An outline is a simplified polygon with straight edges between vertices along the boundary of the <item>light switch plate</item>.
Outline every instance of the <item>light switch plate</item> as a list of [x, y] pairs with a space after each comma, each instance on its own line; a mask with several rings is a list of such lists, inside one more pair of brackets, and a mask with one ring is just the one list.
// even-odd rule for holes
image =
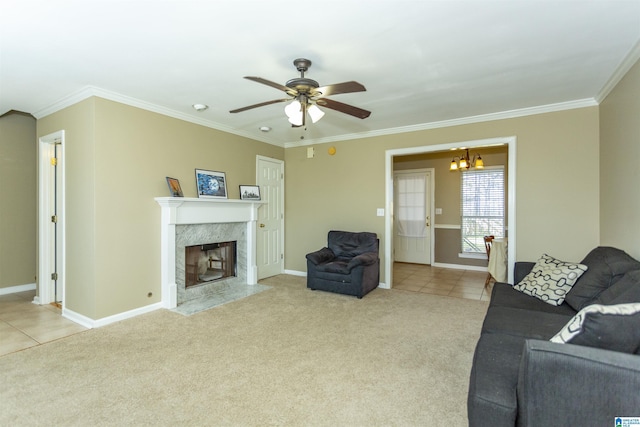
[[436, 208], [435, 210], [435, 214], [438, 215], [442, 215], [442, 208]]
[[384, 208], [378, 208], [377, 211], [377, 216], [379, 217], [383, 217], [384, 215]]
[[307, 158], [313, 158], [314, 156], [314, 147], [308, 147], [307, 150]]

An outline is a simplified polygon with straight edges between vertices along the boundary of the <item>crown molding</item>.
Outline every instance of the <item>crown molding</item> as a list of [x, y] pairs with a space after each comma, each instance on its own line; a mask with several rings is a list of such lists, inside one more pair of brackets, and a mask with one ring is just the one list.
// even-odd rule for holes
[[52, 104], [33, 113], [33, 116], [37, 119], [42, 118], [68, 107], [92, 97], [98, 97], [156, 113], [221, 131], [229, 133], [281, 147], [284, 146], [264, 138], [258, 138], [255, 134], [251, 134], [228, 127], [212, 121], [198, 118], [187, 114], [115, 92], [92, 86], [86, 86], [80, 90], [69, 95]]
[[315, 144], [334, 142], [357, 139], [420, 131], [491, 121], [521, 117], [540, 114], [596, 106], [599, 104], [592, 98], [585, 99], [566, 102], [500, 112], [441, 121], [402, 127], [391, 128], [355, 134], [342, 135], [338, 137], [333, 137], [305, 140], [301, 142], [289, 142], [284, 144], [284, 148], [289, 148]]
[[37, 120], [92, 97], [98, 97], [167, 116], [239, 136], [277, 146], [287, 148], [383, 136], [477, 123], [498, 120], [506, 119], [586, 107], [597, 106], [598, 102], [593, 98], [519, 109], [487, 114], [408, 126], [382, 129], [373, 131], [291, 142], [277, 143], [270, 139], [258, 137], [254, 134], [241, 131], [208, 120], [200, 119], [184, 113], [104, 89], [92, 86], [88, 86], [67, 96], [52, 104], [33, 113]]
[[640, 40], [638, 40], [618, 66], [614, 72], [599, 92], [595, 98], [599, 105], [603, 101], [628, 72], [632, 67], [640, 58]]

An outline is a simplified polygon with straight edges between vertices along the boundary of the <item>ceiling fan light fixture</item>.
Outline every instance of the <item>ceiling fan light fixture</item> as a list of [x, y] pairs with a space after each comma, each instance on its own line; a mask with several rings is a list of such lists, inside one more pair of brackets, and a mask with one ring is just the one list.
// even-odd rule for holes
[[296, 112], [295, 112], [291, 115], [290, 116], [287, 112], [288, 117], [288, 121], [294, 126], [302, 126], [303, 124], [303, 114], [301, 110], [300, 110]]
[[313, 123], [315, 123], [321, 119], [325, 114], [322, 110], [315, 105], [311, 105], [308, 109], [309, 116], [311, 117]]
[[291, 119], [298, 116], [301, 116], [301, 104], [297, 99], [292, 102], [286, 106], [284, 110], [286, 115]]

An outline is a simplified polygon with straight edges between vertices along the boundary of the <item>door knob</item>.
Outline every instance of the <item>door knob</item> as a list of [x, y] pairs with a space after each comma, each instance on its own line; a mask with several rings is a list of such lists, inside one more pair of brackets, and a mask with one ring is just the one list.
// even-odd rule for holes
[[264, 228], [265, 226], [266, 225], [262, 223], [258, 226], [261, 228]]

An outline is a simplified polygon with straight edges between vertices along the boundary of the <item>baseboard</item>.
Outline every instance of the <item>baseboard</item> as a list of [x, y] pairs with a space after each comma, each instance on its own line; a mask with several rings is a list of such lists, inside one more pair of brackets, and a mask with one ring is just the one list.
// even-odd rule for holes
[[464, 265], [457, 264], [439, 263], [433, 263], [432, 266], [435, 267], [454, 269], [468, 270], [486, 272], [488, 271], [487, 267], [478, 266]]
[[63, 309], [62, 316], [83, 326], [89, 328], [97, 328], [128, 319], [144, 314], [163, 308], [162, 303], [158, 302], [153, 304], [125, 312], [95, 320], [68, 309], [67, 308]]
[[8, 287], [4, 288], [0, 288], [0, 295], [3, 295], [16, 293], [35, 290], [36, 288], [36, 284], [34, 283], [30, 283], [32, 284], [27, 284]]
[[297, 276], [306, 277], [307, 275], [308, 274], [304, 271], [288, 270], [285, 269], [284, 272], [286, 274]]

